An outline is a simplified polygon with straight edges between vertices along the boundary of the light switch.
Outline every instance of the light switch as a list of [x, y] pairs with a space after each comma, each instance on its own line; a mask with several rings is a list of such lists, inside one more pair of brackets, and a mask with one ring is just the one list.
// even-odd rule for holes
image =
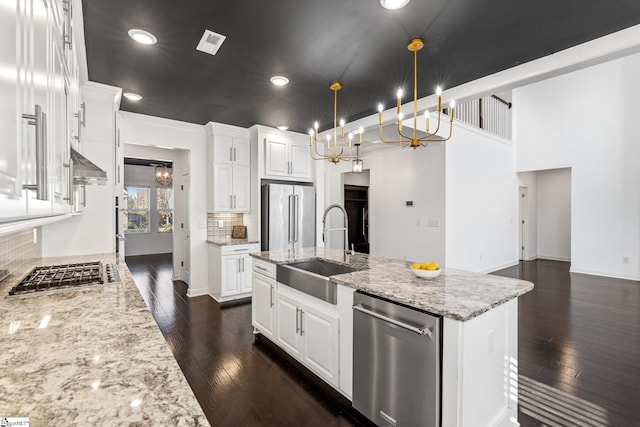
[[223, 228], [224, 226], [224, 222], [223, 220], [219, 220], [218, 222], [218, 226], [219, 228]]

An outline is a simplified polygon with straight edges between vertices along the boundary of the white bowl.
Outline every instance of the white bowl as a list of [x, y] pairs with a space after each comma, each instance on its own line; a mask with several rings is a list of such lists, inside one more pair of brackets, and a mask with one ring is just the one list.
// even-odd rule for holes
[[434, 270], [426, 270], [411, 268], [411, 269], [416, 276], [420, 278], [429, 279], [434, 278], [440, 275], [441, 271], [440, 269]]

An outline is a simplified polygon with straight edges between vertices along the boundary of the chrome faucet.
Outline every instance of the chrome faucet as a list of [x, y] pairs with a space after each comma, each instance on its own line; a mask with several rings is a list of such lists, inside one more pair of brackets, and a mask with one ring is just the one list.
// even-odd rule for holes
[[[326, 233], [329, 231], [340, 231], [344, 230], [344, 249], [346, 254], [349, 254], [348, 243], [348, 216], [346, 211], [341, 205], [337, 204], [332, 204], [326, 208], [324, 212], [322, 221], [323, 225], [323, 229], [322, 238], [323, 242], [326, 242]], [[335, 208], [336, 208], [342, 211], [344, 220], [344, 228], [326, 229], [326, 219], [329, 212]]]

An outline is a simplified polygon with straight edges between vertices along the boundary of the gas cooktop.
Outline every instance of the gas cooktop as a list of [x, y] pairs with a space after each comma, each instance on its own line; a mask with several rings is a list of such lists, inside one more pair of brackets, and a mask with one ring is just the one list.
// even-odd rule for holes
[[77, 288], [120, 282], [120, 277], [117, 267], [113, 264], [102, 264], [102, 262], [87, 262], [83, 263], [65, 264], [36, 267], [17, 285], [9, 291], [9, 296], [25, 296]]

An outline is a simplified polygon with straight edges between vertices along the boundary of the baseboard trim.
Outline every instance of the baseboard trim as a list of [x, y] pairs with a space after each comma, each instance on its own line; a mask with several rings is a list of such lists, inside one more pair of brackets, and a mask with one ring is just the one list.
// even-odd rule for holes
[[191, 298], [206, 295], [208, 295], [208, 289], [206, 288], [193, 288], [189, 285], [188, 284], [187, 295], [187, 296]]
[[538, 255], [537, 258], [539, 259], [556, 261], [569, 262], [571, 262], [571, 257], [560, 257], [544, 255]]
[[575, 273], [606, 277], [629, 280], [636, 281], [640, 281], [640, 275], [629, 274], [623, 273], [603, 271], [585, 269], [579, 268], [574, 268], [573, 265], [570, 269], [570, 273]]
[[512, 261], [499, 265], [484, 269], [479, 271], [480, 272], [478, 273], [487, 274], [500, 270], [511, 267], [516, 266], [519, 264], [519, 260], [515, 260], [517, 261]]

